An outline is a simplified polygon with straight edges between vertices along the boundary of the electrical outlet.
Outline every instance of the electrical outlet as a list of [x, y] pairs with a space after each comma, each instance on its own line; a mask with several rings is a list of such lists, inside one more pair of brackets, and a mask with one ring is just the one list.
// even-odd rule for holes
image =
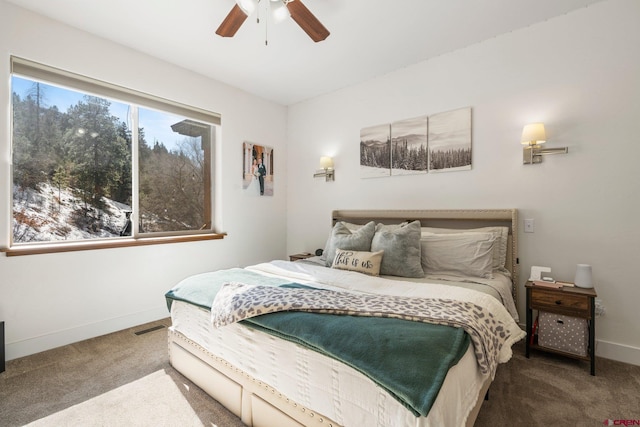
[[534, 233], [534, 219], [525, 219], [524, 222], [524, 232], [527, 233]]

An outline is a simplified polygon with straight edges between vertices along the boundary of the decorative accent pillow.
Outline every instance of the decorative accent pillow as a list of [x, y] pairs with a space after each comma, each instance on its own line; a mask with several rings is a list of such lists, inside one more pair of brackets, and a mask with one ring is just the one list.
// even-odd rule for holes
[[361, 228], [367, 224], [360, 224], [350, 223], [345, 221], [341, 221], [343, 225], [344, 225], [352, 232], [359, 230]]
[[[352, 233], [359, 230], [367, 224], [359, 224], [351, 223], [344, 221], [338, 221]], [[321, 260], [329, 267], [333, 261], [327, 257], [327, 252], [329, 245], [332, 236], [330, 235], [325, 244], [325, 247], [321, 256]], [[336, 226], [338, 223], [336, 221]]]
[[330, 268], [332, 264], [338, 247], [345, 250], [364, 251], [370, 251], [372, 238], [375, 232], [375, 223], [372, 221], [352, 232], [341, 222], [337, 222], [332, 230], [331, 235], [328, 240], [324, 252], [326, 255], [325, 265]]
[[493, 247], [496, 239], [492, 233], [469, 233], [447, 234], [431, 234], [423, 232], [421, 241], [422, 251], [422, 266], [425, 273], [430, 274], [437, 273], [471, 277], [493, 278]]
[[371, 247], [371, 251], [384, 251], [384, 255], [379, 274], [415, 278], [425, 276], [421, 263], [421, 229], [419, 220], [414, 222], [395, 225], [389, 225], [377, 224], [375, 233], [372, 240]]
[[437, 234], [449, 234], [472, 233], [492, 233], [496, 238], [496, 242], [494, 243], [493, 262], [492, 268], [495, 270], [505, 271], [507, 249], [509, 228], [502, 226], [490, 226], [471, 229], [452, 229], [444, 228], [422, 227], [422, 232]]
[[374, 276], [379, 276], [384, 251], [371, 252], [361, 251], [357, 251], [337, 249], [335, 257], [331, 268], [354, 271]]

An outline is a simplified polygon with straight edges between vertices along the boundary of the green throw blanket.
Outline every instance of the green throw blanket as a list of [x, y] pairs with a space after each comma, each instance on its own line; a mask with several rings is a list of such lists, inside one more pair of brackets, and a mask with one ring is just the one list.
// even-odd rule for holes
[[[426, 416], [435, 400], [449, 369], [459, 361], [469, 346], [469, 336], [460, 328], [415, 322], [399, 319], [349, 316], [300, 312], [278, 312], [246, 319], [241, 322], [245, 325], [299, 344], [345, 363], [371, 379], [417, 416]], [[241, 282], [248, 284], [294, 287], [306, 287], [283, 279], [268, 277], [241, 269], [230, 269], [196, 276], [179, 284], [165, 295], [169, 308], [173, 300], [180, 300], [209, 309], [217, 293], [224, 283]]]
[[222, 270], [192, 276], [182, 281], [164, 295], [170, 312], [171, 305], [174, 300], [185, 302], [210, 310], [216, 295], [220, 289], [225, 283], [234, 282], [240, 282], [255, 285], [267, 285], [276, 286], [291, 283], [291, 280], [270, 277], [239, 268], [234, 268], [230, 269]]

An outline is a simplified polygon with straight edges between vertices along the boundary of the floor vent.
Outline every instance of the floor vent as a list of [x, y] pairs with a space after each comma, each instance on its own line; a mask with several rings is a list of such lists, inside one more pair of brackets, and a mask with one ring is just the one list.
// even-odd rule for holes
[[163, 325], [159, 325], [147, 329], [135, 332], [135, 335], [142, 335], [148, 333], [165, 328], [167, 326]]

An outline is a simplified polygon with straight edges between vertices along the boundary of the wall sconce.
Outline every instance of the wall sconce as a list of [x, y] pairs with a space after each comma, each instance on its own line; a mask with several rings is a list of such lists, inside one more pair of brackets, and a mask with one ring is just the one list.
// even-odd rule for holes
[[554, 148], [542, 148], [541, 145], [546, 142], [546, 135], [544, 125], [541, 123], [534, 123], [524, 126], [521, 139], [521, 143], [528, 146], [523, 148], [523, 164], [534, 164], [542, 162], [542, 155], [551, 154], [563, 154], [568, 153], [568, 147]]
[[320, 162], [320, 167], [322, 170], [316, 172], [313, 176], [316, 177], [325, 177], [326, 182], [335, 180], [335, 171], [333, 167], [333, 159], [330, 157], [321, 157]]

